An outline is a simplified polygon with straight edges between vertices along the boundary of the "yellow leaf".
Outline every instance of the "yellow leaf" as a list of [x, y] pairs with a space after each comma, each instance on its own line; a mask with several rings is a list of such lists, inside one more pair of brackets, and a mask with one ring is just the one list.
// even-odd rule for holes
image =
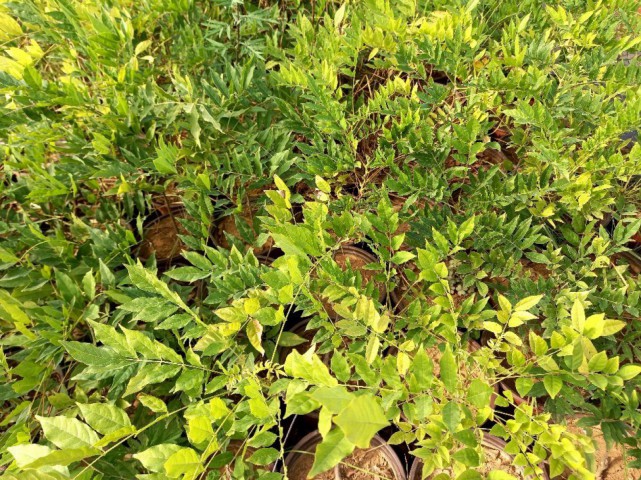
[[26, 52], [18, 48], [12, 47], [6, 49], [6, 53], [9, 55], [22, 66], [27, 66], [33, 64], [33, 58]]
[[19, 80], [23, 78], [22, 77], [23, 67], [17, 62], [6, 57], [0, 57], [0, 71], [9, 75]]
[[20, 26], [17, 21], [8, 15], [4, 13], [0, 13], [0, 40], [3, 41], [11, 40], [16, 37], [22, 35], [22, 30]]

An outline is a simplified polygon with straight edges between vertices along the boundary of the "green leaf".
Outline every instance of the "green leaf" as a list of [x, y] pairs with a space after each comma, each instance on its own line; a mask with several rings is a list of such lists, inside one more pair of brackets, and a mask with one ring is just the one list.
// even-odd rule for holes
[[271, 464], [275, 462], [280, 456], [280, 452], [274, 448], [261, 448], [257, 450], [249, 457], [248, 461], [253, 464], [262, 466]]
[[453, 454], [453, 459], [469, 467], [478, 467], [480, 464], [480, 458], [478, 454], [475, 449], [471, 448], [465, 448], [458, 451]]
[[183, 476], [189, 478], [194, 478], [205, 469], [204, 468], [196, 451], [190, 448], [181, 448], [170, 456], [165, 463], [164, 466], [165, 473], [171, 478], [178, 478]]
[[63, 450], [55, 450], [46, 455], [35, 460], [25, 467], [36, 469], [44, 467], [59, 466], [66, 466], [84, 459], [90, 457], [98, 455], [102, 452], [98, 449], [93, 447], [84, 447], [80, 448], [67, 448]]
[[605, 352], [601, 351], [596, 354], [592, 357], [588, 363], [588, 368], [590, 372], [599, 372], [603, 370], [606, 366], [608, 361], [607, 356]]
[[191, 315], [198, 323], [202, 324], [202, 322], [196, 313], [191, 310], [177, 293], [169, 288], [167, 284], [159, 279], [151, 272], [145, 269], [139, 262], [137, 265], [126, 265], [131, 280], [136, 287], [146, 292], [154, 293], [173, 303]]
[[96, 431], [104, 435], [108, 434], [125, 427], [129, 427], [131, 423], [125, 411], [113, 405], [97, 403], [91, 404], [80, 404], [79, 402], [78, 406], [86, 422]]
[[590, 339], [595, 339], [602, 336], [603, 329], [605, 325], [605, 314], [596, 314], [588, 317], [585, 322], [583, 332], [584, 336]]
[[455, 402], [451, 401], [444, 406], [442, 414], [443, 418], [443, 422], [450, 432], [455, 432], [459, 426], [460, 420], [460, 408]]
[[313, 384], [331, 387], [338, 385], [338, 381], [330, 374], [328, 368], [314, 352], [311, 348], [303, 356], [297, 350], [292, 350], [287, 356], [284, 367], [287, 374], [293, 377], [307, 380]]
[[314, 462], [310, 471], [307, 477], [311, 478], [336, 466], [343, 459], [353, 452], [355, 445], [347, 439], [341, 429], [335, 428], [329, 432], [322, 442], [317, 445], [315, 453]]
[[164, 273], [168, 277], [178, 281], [189, 282], [193, 282], [207, 277], [211, 275], [211, 272], [206, 271], [193, 267], [187, 266], [185, 267], [181, 267], [175, 268]]
[[548, 352], [548, 346], [546, 341], [532, 330], [530, 330], [529, 335], [529, 341], [530, 347], [536, 356], [542, 356]]
[[367, 393], [358, 396], [352, 400], [344, 410], [334, 418], [334, 423], [342, 429], [347, 439], [352, 443], [361, 448], [368, 448], [372, 439], [377, 432], [389, 424], [383, 410], [378, 401], [372, 394]]
[[332, 371], [341, 382], [346, 382], [350, 379], [351, 373], [351, 368], [347, 360], [343, 354], [339, 351], [335, 350], [332, 356], [330, 363]]
[[190, 396], [195, 397], [201, 395], [204, 378], [204, 371], [199, 369], [184, 369], [180, 375], [176, 380], [176, 382], [172, 391], [175, 392], [183, 391]]
[[168, 458], [183, 448], [174, 444], [159, 444], [133, 455], [134, 458], [141, 462], [144, 467], [148, 470], [155, 473], [163, 471], [163, 467]]
[[132, 361], [116, 353], [108, 347], [104, 347], [100, 348], [90, 344], [78, 342], [60, 342], [69, 354], [77, 361], [84, 364], [97, 367], [108, 367], [114, 370], [129, 365]]
[[555, 398], [560, 391], [563, 385], [563, 382], [560, 377], [553, 375], [546, 375], [543, 380], [544, 385], [547, 391], [551, 398]]
[[487, 383], [479, 379], [474, 379], [470, 384], [467, 394], [467, 397], [470, 404], [478, 408], [489, 406], [491, 397], [494, 391]]
[[128, 436], [132, 436], [137, 433], [137, 429], [133, 426], [128, 426], [114, 431], [102, 437], [95, 445], [98, 448], [108, 445], [113, 442], [120, 440]]
[[299, 225], [285, 224], [271, 229], [270, 233], [278, 247], [282, 249], [287, 255], [298, 256], [303, 256], [310, 255], [319, 256], [325, 253], [324, 249], [319, 238], [312, 229], [305, 225]]
[[576, 370], [580, 367], [583, 362], [584, 356], [583, 343], [580, 341], [576, 341], [573, 346], [572, 353], [570, 356], [565, 356], [565, 361], [568, 367], [572, 370]]
[[90, 447], [97, 443], [99, 438], [95, 431], [87, 425], [76, 419], [62, 416], [50, 417], [35, 416], [41, 425], [47, 440], [62, 449], [68, 448], [70, 449], [86, 447]]
[[517, 392], [521, 397], [525, 397], [530, 391], [534, 384], [533, 378], [525, 377], [518, 377], [515, 382]]
[[19, 23], [13, 18], [4, 12], [0, 12], [0, 38], [3, 41], [13, 40], [16, 37], [22, 35], [22, 30]]
[[131, 347], [124, 335], [116, 331], [113, 326], [91, 321], [88, 322], [93, 329], [96, 340], [111, 348], [116, 353], [124, 357], [136, 358], [137, 354], [135, 349]]
[[163, 382], [164, 381], [177, 375], [181, 370], [181, 366], [165, 365], [159, 365], [154, 363], [145, 365], [140, 369], [136, 375], [129, 380], [127, 387], [123, 395], [124, 397], [137, 392], [149, 385]]
[[440, 376], [447, 390], [452, 393], [456, 391], [458, 383], [457, 365], [453, 354], [449, 345], [447, 345], [440, 359]]
[[391, 259], [392, 263], [396, 264], [397, 265], [401, 265], [415, 258], [415, 255], [410, 252], [404, 251], [397, 251]]
[[463, 222], [458, 229], [458, 243], [460, 244], [462, 240], [468, 237], [473, 233], [475, 225], [475, 217], [471, 217]]
[[105, 287], [109, 287], [115, 285], [115, 277], [106, 264], [103, 263], [102, 259], [99, 258], [99, 267], [101, 282]]
[[433, 369], [432, 360], [428, 357], [427, 353], [424, 349], [420, 349], [415, 355], [410, 366], [409, 370], [413, 376], [416, 384], [415, 389], [420, 391], [428, 388], [433, 379]]

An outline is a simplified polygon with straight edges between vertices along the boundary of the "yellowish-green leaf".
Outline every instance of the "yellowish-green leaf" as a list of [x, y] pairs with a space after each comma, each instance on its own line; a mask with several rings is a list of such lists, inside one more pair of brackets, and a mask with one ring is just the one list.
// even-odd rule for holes
[[538, 304], [543, 297], [543, 295], [538, 295], [534, 296], [530, 296], [518, 302], [514, 307], [514, 311], [525, 311], [529, 310]]
[[551, 398], [555, 398], [560, 391], [563, 385], [561, 378], [555, 375], [546, 375], [543, 380], [544, 385], [547, 391]]
[[80, 404], [79, 402], [78, 406], [86, 422], [96, 431], [104, 435], [108, 434], [125, 427], [129, 427], [131, 423], [125, 411], [119, 408], [114, 405], [98, 403], [90, 404]]
[[571, 314], [572, 325], [579, 333], [583, 333], [585, 324], [585, 312], [583, 306], [580, 301], [576, 299], [573, 304]]
[[608, 336], [613, 335], [621, 330], [626, 326], [625, 322], [617, 320], [605, 320], [603, 325], [603, 329], [600, 336]]
[[133, 457], [134, 458], [141, 462], [144, 468], [151, 472], [157, 473], [163, 471], [163, 466], [169, 457], [183, 448], [174, 444], [158, 444], [141, 452], [134, 454]]
[[251, 344], [256, 350], [262, 354], [266, 353], [265, 352], [262, 346], [262, 339], [263, 325], [257, 320], [253, 319], [248, 322], [246, 330], [248, 338]]
[[87, 425], [76, 419], [62, 416], [50, 417], [35, 416], [41, 425], [47, 440], [62, 449], [69, 448], [91, 447], [100, 439], [95, 431]]
[[312, 468], [309, 473], [309, 477], [311, 478], [334, 467], [344, 458], [351, 454], [355, 447], [353, 443], [348, 440], [341, 429], [335, 428], [328, 433], [321, 443], [317, 445]]
[[44, 445], [34, 444], [22, 444], [8, 447], [8, 450], [14, 458], [18, 467], [22, 468], [32, 463], [38, 459], [46, 456], [53, 451], [50, 447]]
[[191, 416], [187, 418], [187, 435], [189, 440], [192, 444], [197, 445], [214, 437], [214, 433], [211, 421], [208, 417], [202, 416]]
[[199, 456], [192, 448], [182, 448], [171, 455], [164, 464], [165, 473], [171, 478], [194, 478], [205, 469], [200, 460]]
[[337, 380], [331, 376], [327, 367], [315, 353], [310, 349], [303, 356], [297, 350], [292, 350], [286, 359], [284, 367], [287, 374], [296, 378], [300, 378], [308, 381], [314, 384], [332, 387], [338, 385]]
[[369, 365], [371, 365], [377, 357], [380, 345], [380, 339], [376, 336], [372, 336], [368, 342], [366, 349], [366, 360]]
[[334, 418], [334, 423], [340, 427], [349, 441], [360, 448], [368, 448], [372, 439], [377, 432], [389, 424], [383, 410], [376, 397], [369, 393], [365, 393], [354, 398], [342, 412]]
[[156, 397], [149, 395], [145, 394], [141, 394], [137, 397], [141, 404], [148, 408], [155, 413], [167, 413], [168, 409], [164, 401]]
[[6, 41], [14, 39], [22, 34], [22, 29], [17, 21], [6, 13], [0, 12], [0, 41]]

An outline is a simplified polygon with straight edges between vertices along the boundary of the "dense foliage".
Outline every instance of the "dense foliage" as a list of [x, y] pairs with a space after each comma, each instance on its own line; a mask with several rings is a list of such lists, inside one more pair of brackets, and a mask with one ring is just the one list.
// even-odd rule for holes
[[[2, 150], [0, 242], [0, 403], [0, 464], [6, 479], [283, 479], [283, 462], [300, 418], [313, 412], [323, 440], [316, 450], [313, 474], [330, 469], [357, 448], [366, 448], [376, 433], [423, 462], [424, 478], [481, 479], [482, 435], [489, 432], [507, 441], [506, 450], [530, 478], [595, 479], [592, 442], [567, 423], [600, 428], [609, 445], [626, 451], [628, 469], [641, 468], [641, 260], [634, 248], [641, 245], [641, 147], [631, 135], [641, 124], [641, 22], [635, 1], [564, 0], [546, 5], [536, 0], [364, 0], [355, 2], [244, 0], [20, 0], [0, 2], [0, 146]], [[145, 243], [151, 221], [168, 214], [180, 236], [180, 258], [160, 259], [160, 244]], [[336, 261], [347, 246], [358, 246], [374, 257], [360, 268]], [[302, 319], [313, 333], [310, 350], [292, 327]], [[490, 479], [515, 478], [495, 471]]]

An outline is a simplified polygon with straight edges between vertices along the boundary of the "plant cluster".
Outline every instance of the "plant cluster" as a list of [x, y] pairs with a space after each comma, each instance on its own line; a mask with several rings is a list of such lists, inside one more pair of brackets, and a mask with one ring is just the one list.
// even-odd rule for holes
[[641, 475], [641, 147], [635, 140], [641, 117], [641, 17], [631, 0], [567, 0], [545, 5], [535, 0], [364, 0], [355, 2], [242, 0], [12, 0], [0, 2], [0, 145], [2, 156], [0, 187], [0, 472], [6, 480], [181, 479], [406, 479], [483, 479], [638, 480]]

